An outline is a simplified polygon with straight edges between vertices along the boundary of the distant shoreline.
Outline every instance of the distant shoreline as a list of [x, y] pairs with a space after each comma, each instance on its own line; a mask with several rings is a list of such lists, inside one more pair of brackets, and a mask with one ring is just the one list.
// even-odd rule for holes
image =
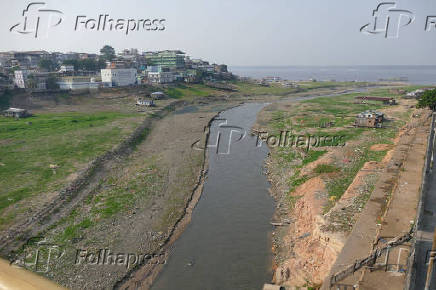
[[389, 80], [395, 82], [399, 81], [414, 85], [432, 85], [436, 84], [436, 65], [416, 66], [408, 66], [400, 65], [396, 66], [362, 65], [354, 66], [230, 66], [229, 69], [232, 73], [241, 77], [247, 77], [259, 79], [266, 77], [279, 77], [285, 80], [298, 81], [305, 81], [309, 80], [326, 81], [346, 82], [350, 81], [363, 82], [377, 82]]

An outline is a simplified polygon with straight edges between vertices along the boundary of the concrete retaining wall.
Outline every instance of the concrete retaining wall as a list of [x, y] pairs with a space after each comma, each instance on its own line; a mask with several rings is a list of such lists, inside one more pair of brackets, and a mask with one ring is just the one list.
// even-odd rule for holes
[[[422, 182], [419, 202], [418, 205], [417, 216], [416, 221], [414, 227], [415, 237], [418, 228], [422, 221], [424, 210], [424, 199], [428, 191], [429, 181], [432, 172], [431, 171], [433, 163], [434, 154], [435, 134], [435, 129], [436, 113], [433, 113], [430, 133], [428, 139], [427, 151], [425, 163], [422, 175]], [[414, 267], [415, 261], [415, 250], [416, 238], [414, 238], [412, 244], [412, 252], [409, 258], [408, 263], [408, 269], [405, 286], [404, 290], [415, 290], [414, 288], [416, 276], [416, 268]]]

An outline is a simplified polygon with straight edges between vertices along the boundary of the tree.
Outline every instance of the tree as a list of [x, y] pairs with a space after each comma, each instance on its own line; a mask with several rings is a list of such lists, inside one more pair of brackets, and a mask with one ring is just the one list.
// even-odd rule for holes
[[114, 48], [108, 45], [105, 45], [100, 51], [101, 55], [102, 53], [102, 58], [107, 61], [112, 61], [116, 56]]
[[74, 70], [76, 71], [79, 70], [80, 66], [79, 68], [79, 61], [75, 59], [71, 59], [63, 61], [63, 65], [67, 65], [74, 66]]
[[80, 66], [83, 70], [90, 71], [96, 71], [97, 69], [97, 64], [95, 60], [91, 59], [85, 59], [80, 62]]
[[49, 76], [46, 80], [46, 88], [50, 90], [60, 89], [59, 88], [59, 84], [58, 86], [56, 77], [52, 76]]
[[42, 69], [46, 70], [47, 71], [54, 71], [56, 69], [57, 65], [52, 60], [48, 59], [41, 59], [39, 62], [38, 66]]
[[103, 69], [106, 68], [106, 64], [105, 60], [100, 58], [98, 61], [98, 67], [99, 69]]
[[106, 67], [105, 61], [101, 60], [97, 61], [93, 59], [84, 59], [82, 60], [67, 60], [62, 63], [65, 65], [70, 65], [74, 66], [74, 70], [76, 71], [80, 70], [91, 71], [98, 71], [101, 69]]
[[429, 107], [432, 111], [436, 111], [436, 89], [431, 90], [427, 91], [419, 98], [417, 108], [422, 108]]
[[37, 88], [37, 82], [36, 77], [32, 74], [30, 74], [27, 79], [27, 80], [26, 84], [27, 88], [33, 89]]

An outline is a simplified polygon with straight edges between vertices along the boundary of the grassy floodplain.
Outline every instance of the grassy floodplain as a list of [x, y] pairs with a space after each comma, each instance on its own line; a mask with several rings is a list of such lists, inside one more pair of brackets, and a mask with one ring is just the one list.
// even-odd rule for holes
[[[64, 186], [70, 175], [80, 169], [94, 158], [117, 145], [123, 138], [130, 133], [143, 118], [137, 115], [113, 112], [75, 113], [55, 113], [37, 114], [31, 117], [17, 120], [12, 118], [0, 117], [0, 215], [9, 206], [17, 203], [26, 198], [58, 190]], [[13, 217], [15, 213], [11, 212], [6, 216], [1, 215], [0, 226], [7, 224]]]

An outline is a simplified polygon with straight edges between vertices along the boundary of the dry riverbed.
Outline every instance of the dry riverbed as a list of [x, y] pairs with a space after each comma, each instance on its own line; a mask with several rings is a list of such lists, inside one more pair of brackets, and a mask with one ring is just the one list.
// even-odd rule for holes
[[[211, 119], [220, 111], [242, 102], [253, 101], [277, 101], [279, 96], [265, 95], [254, 97], [220, 94], [213, 96], [205, 96], [193, 102], [170, 100], [161, 101], [158, 108], [151, 110], [140, 110], [134, 104], [136, 92], [128, 92], [120, 95], [104, 92], [96, 96], [72, 98], [57, 100], [40, 98], [32, 104], [37, 115], [70, 113], [91, 115], [97, 112], [115, 112], [123, 114], [119, 119], [104, 125], [109, 129], [115, 128], [122, 133], [104, 147], [100, 148], [92, 156], [88, 156], [67, 171], [62, 171], [75, 158], [66, 159], [65, 165], [49, 160], [36, 162], [47, 168], [51, 176], [59, 177], [59, 184], [48, 193], [35, 194], [20, 202], [9, 206], [2, 214], [6, 215], [18, 206], [23, 209], [15, 216], [3, 220], [5, 227], [11, 229], [13, 224], [23, 222], [32, 225], [31, 230], [18, 237], [22, 241], [36, 233], [39, 238], [32, 240], [18, 251], [18, 262], [30, 263], [42, 239], [57, 248], [56, 252], [63, 255], [51, 259], [48, 270], [40, 273], [60, 284], [74, 289], [137, 286], [147, 288], [166, 256], [166, 249], [182, 231], [196, 202], [200, 196], [202, 178], [206, 169], [204, 152], [191, 149], [191, 145], [199, 139], [204, 145], [206, 135], [205, 130]], [[78, 198], [70, 197], [61, 200], [64, 204], [52, 212], [50, 223], [43, 219], [26, 220], [26, 209], [37, 213], [58, 196], [58, 190], [79, 177], [95, 156], [115, 148], [119, 142], [134, 131], [140, 124], [145, 125], [144, 136], [123, 154], [110, 154], [98, 172], [79, 189]], [[76, 134], [63, 139], [55, 148], [63, 148], [72, 140], [80, 143], [82, 136], [78, 130]], [[338, 89], [320, 87], [309, 92], [320, 95], [342, 91], [348, 88], [344, 86]], [[177, 101], [182, 114], [164, 111], [161, 115], [162, 108]], [[91, 140], [96, 124], [92, 123], [83, 128]], [[46, 247], [40, 252], [47, 258], [48, 252]], [[305, 96], [308, 92], [300, 92], [292, 96]], [[83, 124], [72, 117], [71, 124]], [[105, 255], [113, 258], [106, 260], [101, 258], [101, 252]], [[143, 259], [143, 265], [139, 265], [141, 254]], [[40, 272], [33, 265], [29, 269]], [[49, 168], [51, 162], [54, 166]]]

